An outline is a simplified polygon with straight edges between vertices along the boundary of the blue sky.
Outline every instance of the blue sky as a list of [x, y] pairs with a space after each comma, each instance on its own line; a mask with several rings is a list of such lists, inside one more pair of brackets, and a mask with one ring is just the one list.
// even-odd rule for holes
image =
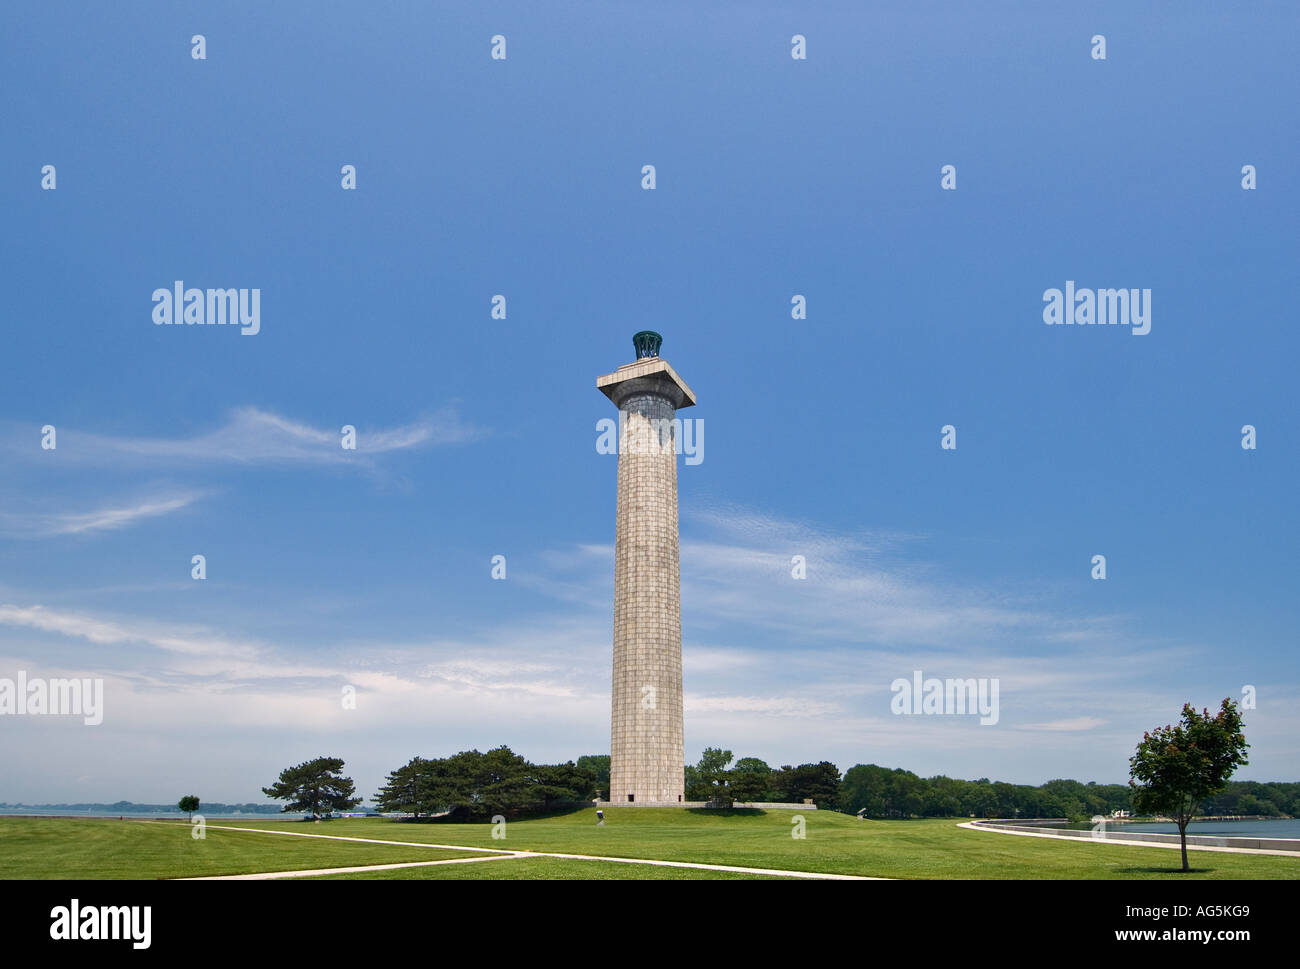
[[[283, 766], [323, 754], [343, 756], [364, 795], [407, 759], [503, 744], [547, 762], [608, 750], [615, 458], [595, 452], [596, 422], [615, 413], [593, 381], [632, 357], [631, 333], [651, 327], [699, 398], [705, 460], [679, 467], [687, 760], [711, 744], [779, 764], [821, 759], [1035, 783], [1060, 776], [1121, 782], [1141, 731], [1255, 685], [1247, 779], [1300, 777], [1295, 402], [1298, 18], [1294, 7], [1181, 4], [1177, 20], [1146, 4], [861, 5], [379, 4], [375, 10], [314, 4], [54, 5], [0, 11], [0, 199], [7, 302], [0, 402], [0, 675], [103, 677], [104, 724], [48, 716], [0, 719], [0, 800], [254, 800]], [[890, 714], [890, 682], [912, 673], [1000, 679], [1000, 722]], [[1066, 284], [1152, 290], [1152, 331], [1043, 325], [1043, 291]], [[261, 331], [152, 325], [152, 292], [185, 285], [261, 289]], [[358, 428], [356, 452], [338, 447], [343, 424]], [[207, 556], [207, 580], [190, 579], [191, 555]], [[957, 191], [940, 190], [944, 164], [957, 166]], [[357, 190], [340, 189], [342, 165], [357, 166]], [[1092, 555], [1107, 556], [1107, 580], [1090, 579]], [[1258, 449], [1241, 449], [1242, 424], [1257, 426]], [[942, 425], [957, 427], [957, 450], [939, 448]], [[792, 295], [807, 296], [807, 320], [791, 319]], [[792, 35], [807, 37], [807, 60], [790, 58]], [[191, 35], [206, 36], [207, 59], [191, 59]], [[488, 56], [496, 33], [507, 37], [506, 61]], [[1257, 167], [1258, 189], [1241, 190], [1244, 164]], [[57, 166], [57, 189], [40, 190], [45, 164]], [[57, 427], [57, 450], [40, 449], [45, 424]], [[490, 579], [495, 554], [507, 556], [507, 579]], [[507, 296], [507, 319], [489, 317], [496, 293]], [[1104, 62], [1089, 56], [1096, 33], [1108, 38]], [[807, 580], [790, 577], [795, 554], [807, 556]]]

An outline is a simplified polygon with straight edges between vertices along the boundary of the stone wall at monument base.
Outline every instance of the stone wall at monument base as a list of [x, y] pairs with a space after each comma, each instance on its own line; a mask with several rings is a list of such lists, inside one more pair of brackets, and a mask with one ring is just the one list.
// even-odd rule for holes
[[[613, 808], [659, 808], [712, 809], [709, 801], [651, 801], [630, 803], [603, 801], [594, 801], [593, 806], [600, 809]], [[763, 810], [790, 810], [813, 811], [817, 810], [817, 805], [791, 802], [734, 802], [730, 809]]]

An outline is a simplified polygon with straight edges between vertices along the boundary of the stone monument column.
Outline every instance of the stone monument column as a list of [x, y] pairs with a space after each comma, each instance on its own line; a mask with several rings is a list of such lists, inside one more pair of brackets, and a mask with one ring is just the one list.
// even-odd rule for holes
[[681, 803], [684, 793], [684, 751], [677, 484], [677, 453], [681, 445], [681, 429], [675, 411], [696, 404], [695, 394], [658, 353], [662, 339], [657, 333], [642, 331], [633, 336], [637, 359], [598, 379], [597, 386], [620, 410], [616, 532], [610, 802], [619, 805]]

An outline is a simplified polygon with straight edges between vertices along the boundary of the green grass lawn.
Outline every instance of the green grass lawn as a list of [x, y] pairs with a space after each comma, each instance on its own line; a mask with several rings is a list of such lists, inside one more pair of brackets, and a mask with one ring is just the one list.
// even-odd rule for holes
[[[214, 824], [354, 837], [529, 851], [547, 851], [902, 878], [973, 879], [1300, 879], [1300, 858], [1189, 851], [1193, 873], [1180, 874], [1177, 850], [1022, 837], [957, 828], [958, 820], [865, 821], [832, 812], [806, 811], [806, 838], [791, 838], [793, 811], [735, 812], [646, 808], [610, 808], [603, 827], [597, 827], [591, 809], [507, 824], [505, 840], [493, 840], [491, 824], [415, 824], [376, 819], [346, 819], [311, 825], [294, 819], [209, 822], [206, 841], [191, 840], [188, 825], [69, 819], [0, 819], [0, 877], [152, 878], [352, 866], [455, 857], [457, 852], [352, 843], [220, 830]], [[497, 862], [404, 869], [359, 876], [392, 879], [656, 878], [735, 877], [729, 874], [563, 859], [522, 859]]]
[[[805, 839], [791, 838], [793, 811], [736, 812], [647, 808], [609, 808], [605, 827], [596, 827], [593, 811], [581, 811], [542, 819], [507, 823], [505, 840], [492, 840], [490, 824], [408, 824], [375, 819], [350, 819], [333, 825], [352, 836], [392, 838], [435, 841], [450, 844], [667, 860], [903, 878], [1078, 879], [1231, 878], [1300, 879], [1300, 858], [1189, 851], [1193, 873], [1179, 873], [1178, 851], [1022, 837], [957, 828], [958, 820], [863, 821], [836, 812], [805, 811]], [[466, 877], [450, 867], [391, 873], [388, 877]], [[474, 877], [501, 877], [485, 870]]]
[[[169, 878], [368, 865], [464, 856], [479, 853], [352, 843], [208, 829], [204, 840], [192, 839], [189, 824], [124, 821], [114, 819], [0, 818], [0, 879], [74, 879]], [[347, 833], [327, 824], [310, 826], [299, 823], [297, 830], [312, 828], [312, 833]], [[429, 840], [396, 838], [392, 829], [385, 837], [391, 840]]]

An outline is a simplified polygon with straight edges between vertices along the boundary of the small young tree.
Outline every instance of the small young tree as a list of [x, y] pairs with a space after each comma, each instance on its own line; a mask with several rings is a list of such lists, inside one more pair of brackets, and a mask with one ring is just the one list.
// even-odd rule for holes
[[282, 770], [277, 784], [263, 789], [263, 793], [274, 799], [290, 801], [281, 812], [306, 810], [318, 818], [323, 809], [330, 811], [344, 811], [360, 804], [362, 799], [353, 797], [354, 785], [352, 779], [339, 775], [345, 763], [342, 759], [323, 757]]
[[1202, 801], [1225, 788], [1228, 779], [1237, 767], [1248, 763], [1245, 753], [1249, 746], [1245, 741], [1240, 714], [1234, 701], [1224, 698], [1219, 713], [1211, 717], [1206, 708], [1199, 714], [1189, 703], [1183, 706], [1181, 723], [1177, 726], [1168, 725], [1146, 733], [1130, 762], [1132, 801], [1137, 810], [1169, 815], [1177, 824], [1180, 836], [1183, 872], [1189, 871], [1186, 841], [1187, 826]]
[[188, 795], [182, 797], [178, 803], [179, 810], [187, 812], [192, 820], [193, 812], [198, 810], [200, 805], [200, 799], [194, 795]]

